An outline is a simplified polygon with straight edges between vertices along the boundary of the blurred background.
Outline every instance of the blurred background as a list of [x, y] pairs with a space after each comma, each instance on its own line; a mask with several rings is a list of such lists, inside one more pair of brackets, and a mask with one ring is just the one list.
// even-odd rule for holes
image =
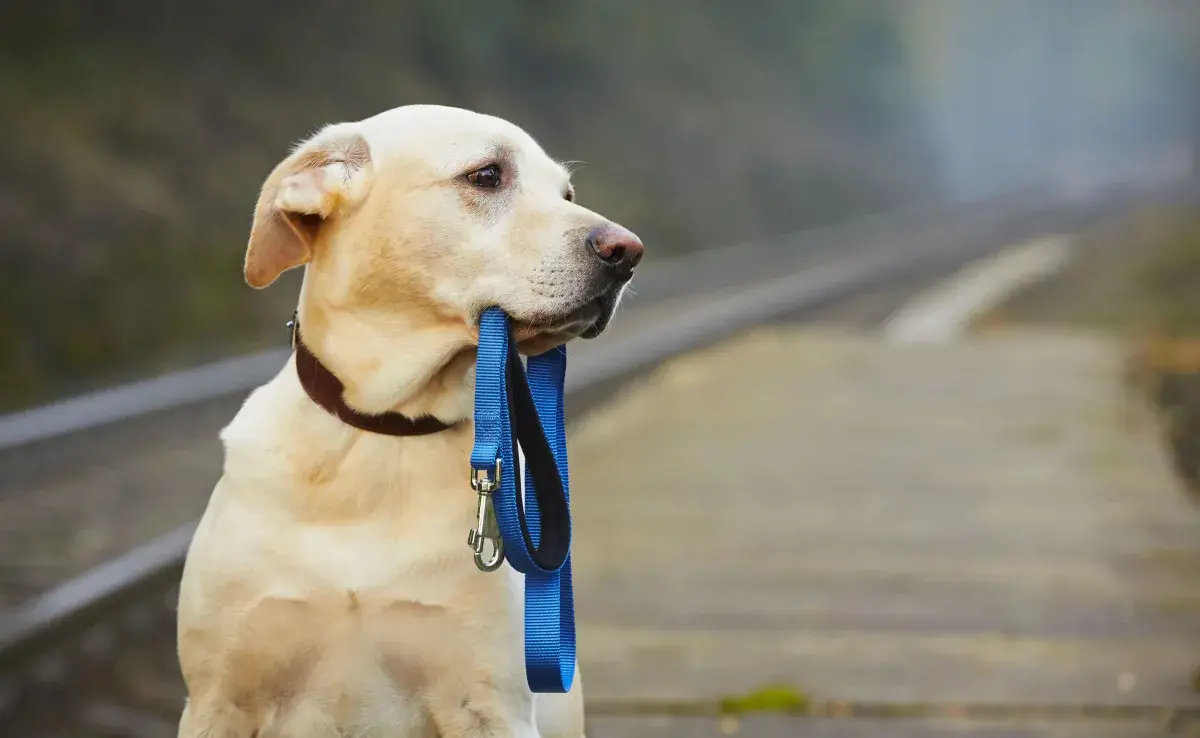
[[[180, 701], [170, 611], [181, 551], [221, 467], [216, 432], [235, 412], [248, 387], [279, 369], [284, 333], [302, 275], [296, 270], [262, 293], [246, 287], [240, 271], [254, 202], [265, 176], [295, 143], [322, 126], [417, 102], [462, 106], [513, 120], [573, 167], [581, 203], [637, 231], [649, 248], [629, 309], [590, 351], [623, 355], [622, 335], [682, 358], [601, 382], [579, 404], [577, 484], [625, 489], [603, 505], [580, 496], [580, 610], [598, 714], [628, 715], [720, 696], [719, 723], [608, 724], [606, 735], [777, 734], [772, 727], [724, 718], [760, 710], [829, 715], [900, 706], [936, 721], [983, 703], [1025, 727], [1002, 735], [1045, 736], [1015, 704], [1073, 705], [1104, 723], [1069, 725], [1090, 738], [1200, 729], [1200, 490], [1200, 0], [850, 0], [461, 2], [457, 0], [229, 2], [43, 0], [5, 3], [0, 41], [0, 719], [12, 708], [29, 735], [168, 735]], [[752, 482], [708, 469], [714, 500], [770, 489], [782, 496], [721, 514], [775, 513], [771, 520], [745, 519], [722, 545], [775, 572], [758, 578], [689, 569], [646, 541], [687, 549], [695, 530], [718, 531], [721, 524], [641, 511], [643, 486], [665, 496], [680, 468], [703, 470], [697, 459], [721, 459], [767, 476]], [[1024, 242], [1040, 244], [1016, 270], [1046, 267], [1047, 277], [972, 311], [965, 334], [926, 349], [884, 347], [892, 322], [925, 293], [967, 263]], [[666, 469], [632, 459], [615, 471], [603, 445], [616, 427], [660, 442]], [[699, 354], [677, 340], [700, 315], [726, 332], [750, 342]], [[737, 384], [775, 388], [774, 400], [744, 398], [689, 416], [708, 376], [710, 398]], [[239, 356], [260, 358], [123, 394], [87, 394]], [[61, 658], [82, 634], [111, 628], [105, 657], [65, 670]], [[859, 650], [810, 635], [829, 628], [908, 634], [900, 647], [866, 639]], [[771, 433], [783, 446], [768, 460], [737, 455], [761, 442], [703, 433], [711, 415], [731, 434]], [[159, 609], [134, 622], [142, 650], [124, 646], [117, 621], [149, 602]], [[689, 641], [681, 632], [733, 624], [746, 639]], [[646, 557], [631, 571], [609, 561], [608, 536]], [[1142, 419], [1134, 423], [1116, 410], [1131, 395]], [[780, 457], [808, 470], [786, 480]], [[764, 418], [792, 402], [788, 424]], [[655, 415], [614, 400], [617, 388]], [[69, 715], [77, 732], [47, 728]], [[804, 333], [830, 325], [853, 336]], [[911, 735], [953, 733], [941, 723]]]
[[589, 206], [635, 228], [660, 257], [788, 233], [914, 202], [979, 198], [1039, 182], [1082, 190], [1194, 168], [1200, 125], [1197, 80], [1197, 5], [1189, 0], [813, 0], [809, 2], [514, 2], [359, 2], [352, 8], [322, 0], [294, 0], [285, 11], [264, 0], [221, 3], [48, 1], [9, 3], [0, 35], [0, 94], [6, 114], [0, 139], [0, 407], [11, 410], [59, 395], [274, 342], [297, 282], [261, 295], [245, 288], [237, 274], [258, 186], [290, 145], [327, 122], [362, 118], [397, 105], [420, 102], [466, 106], [509, 118], [532, 132], [555, 157], [583, 162], [576, 181]]

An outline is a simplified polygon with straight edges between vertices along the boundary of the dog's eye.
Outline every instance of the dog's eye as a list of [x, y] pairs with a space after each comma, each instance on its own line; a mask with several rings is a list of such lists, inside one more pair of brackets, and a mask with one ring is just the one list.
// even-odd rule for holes
[[475, 186], [489, 189], [498, 187], [501, 183], [501, 171], [499, 166], [492, 164], [470, 173], [467, 176], [468, 181]]
[[569, 190], [565, 192], [563, 196], [566, 201], [571, 202], [575, 202], [575, 194], [573, 190]]

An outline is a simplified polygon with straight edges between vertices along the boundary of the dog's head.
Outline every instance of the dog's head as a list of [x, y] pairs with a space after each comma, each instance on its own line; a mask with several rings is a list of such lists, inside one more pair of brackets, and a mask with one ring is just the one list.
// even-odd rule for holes
[[330, 125], [302, 143], [271, 172], [260, 193], [245, 259], [245, 278], [252, 287], [267, 287], [286, 269], [307, 264], [301, 315], [307, 337], [320, 332], [319, 342], [337, 344], [322, 353], [353, 375], [361, 375], [369, 363], [397, 350], [396, 341], [434, 344], [442, 362], [476, 341], [478, 317], [485, 308], [497, 304], [515, 320], [521, 350], [534, 354], [575, 337], [594, 337], [606, 328], [644, 250], [634, 233], [577, 204], [568, 169], [548, 156], [529, 134], [507, 121], [459, 109], [434, 106], [406, 106], [358, 122]]
[[597, 336], [607, 325], [644, 249], [635, 234], [576, 203], [568, 169], [549, 157], [529, 134], [507, 121], [454, 108], [409, 105], [360, 122], [331, 125], [303, 143], [272, 172], [261, 192], [246, 256], [245, 275], [252, 287], [266, 287], [288, 268], [311, 263], [325, 297], [345, 307], [384, 312], [416, 308], [473, 326], [484, 308], [498, 304], [519, 323], [523, 339]]

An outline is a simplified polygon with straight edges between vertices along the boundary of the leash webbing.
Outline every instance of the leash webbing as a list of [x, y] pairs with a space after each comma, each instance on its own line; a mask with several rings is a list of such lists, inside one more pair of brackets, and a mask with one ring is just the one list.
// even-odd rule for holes
[[[533, 692], [568, 692], [572, 684], [576, 657], [576, 641], [570, 555], [569, 480], [563, 407], [566, 354], [564, 346], [529, 358], [527, 374], [511, 335], [507, 314], [493, 307], [481, 315], [475, 393], [475, 444], [471, 456], [472, 484], [480, 493], [479, 528], [472, 534], [486, 536], [485, 507], [490, 498], [505, 559], [525, 577], [524, 640], [527, 680]], [[526, 469], [520, 470], [517, 444], [525, 455]], [[518, 480], [524, 478], [523, 505]]]

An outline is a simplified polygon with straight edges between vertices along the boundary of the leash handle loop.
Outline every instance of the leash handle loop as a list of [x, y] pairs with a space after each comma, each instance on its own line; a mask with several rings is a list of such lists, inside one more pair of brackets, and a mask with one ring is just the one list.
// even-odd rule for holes
[[[475, 443], [471, 457], [471, 485], [481, 495], [477, 527], [469, 536], [479, 568], [482, 542], [487, 533], [486, 514], [487, 499], [491, 500], [503, 548], [496, 551], [525, 577], [525, 658], [528, 683], [533, 692], [569, 692], [573, 679], [576, 657], [576, 639], [570, 556], [571, 523], [563, 400], [566, 362], [565, 347], [555, 349], [528, 359], [528, 375], [517, 350], [506, 313], [493, 307], [481, 315], [475, 393]], [[520, 467], [518, 443], [527, 463], [523, 474]]]

